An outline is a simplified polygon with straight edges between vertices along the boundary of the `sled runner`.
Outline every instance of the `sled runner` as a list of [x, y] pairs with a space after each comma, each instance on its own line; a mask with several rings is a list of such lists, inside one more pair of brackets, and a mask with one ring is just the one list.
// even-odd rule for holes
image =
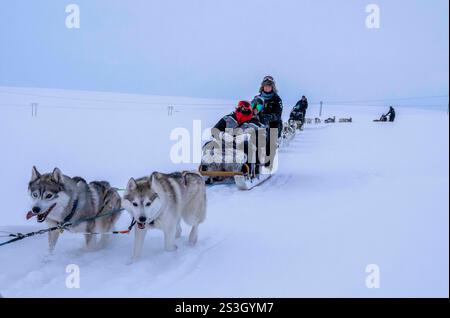
[[[246, 175], [234, 176], [234, 180], [238, 188], [238, 189], [246, 191], [250, 190], [260, 185], [269, 179], [270, 179], [274, 172], [273, 168], [269, 167], [262, 166], [260, 167], [261, 171], [257, 174], [253, 175]], [[274, 164], [272, 167], [277, 165], [278, 153], [274, 158]]]
[[388, 119], [386, 115], [383, 115], [379, 118], [381, 119], [375, 119], [374, 122], [388, 122]]

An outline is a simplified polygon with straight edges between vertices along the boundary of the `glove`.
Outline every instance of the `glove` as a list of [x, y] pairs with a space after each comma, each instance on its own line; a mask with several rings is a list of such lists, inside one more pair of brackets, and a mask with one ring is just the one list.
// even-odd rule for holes
[[269, 124], [272, 120], [273, 122], [271, 114], [264, 114], [260, 116], [261, 122], [264, 124]]

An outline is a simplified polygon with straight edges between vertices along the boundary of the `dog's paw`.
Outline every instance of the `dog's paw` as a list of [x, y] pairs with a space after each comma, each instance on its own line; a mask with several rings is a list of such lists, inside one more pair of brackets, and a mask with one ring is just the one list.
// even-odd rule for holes
[[43, 264], [47, 264], [53, 262], [55, 258], [53, 252], [43, 255], [41, 260]]
[[132, 265], [140, 261], [141, 260], [141, 256], [140, 255], [138, 256], [133, 256], [135, 255], [131, 256], [126, 262], [126, 265]]
[[177, 250], [178, 249], [177, 245], [173, 244], [175, 245], [170, 246], [166, 246], [165, 249], [166, 252], [173, 252]]
[[197, 244], [198, 240], [198, 238], [196, 237], [192, 238], [189, 238], [188, 243], [190, 246], [195, 246]]
[[125, 265], [130, 266], [134, 264], [134, 262], [135, 264], [137, 260], [133, 258], [131, 258], [127, 260], [125, 264]]

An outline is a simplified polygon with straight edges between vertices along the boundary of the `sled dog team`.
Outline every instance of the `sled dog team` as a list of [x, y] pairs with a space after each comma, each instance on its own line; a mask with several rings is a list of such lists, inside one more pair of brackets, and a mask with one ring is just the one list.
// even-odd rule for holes
[[[46, 222], [51, 228], [70, 223], [69, 231], [84, 234], [86, 248], [91, 249], [104, 246], [107, 242], [111, 232], [120, 215], [121, 209], [128, 210], [135, 223], [135, 236], [132, 259], [139, 259], [146, 234], [149, 229], [160, 229], [164, 235], [164, 246], [166, 251], [173, 251], [177, 248], [175, 244], [176, 239], [181, 236], [181, 219], [190, 226], [189, 243], [196, 244], [198, 237], [198, 227], [206, 219], [206, 194], [205, 181], [200, 173], [192, 172], [184, 172], [169, 174], [155, 172], [148, 176], [138, 179], [131, 178], [128, 182], [123, 198], [108, 182], [102, 181], [86, 182], [83, 178], [66, 176], [57, 167], [50, 173], [41, 174], [34, 166], [28, 188], [32, 201], [31, 211], [27, 215], [27, 220], [36, 217], [38, 223]], [[278, 134], [278, 139], [282, 138], [283, 123], [281, 119], [283, 107], [282, 101], [278, 94], [275, 81], [272, 76], [266, 76], [261, 83], [259, 93], [252, 102], [242, 101], [233, 113], [222, 118], [216, 126], [221, 132], [246, 124], [265, 129], [274, 129]], [[53, 253], [59, 236], [59, 231], [49, 232], [49, 250]], [[307, 98], [303, 96], [297, 107], [303, 121], [308, 105]], [[296, 130], [289, 125], [283, 135], [288, 142]]]
[[[30, 219], [36, 217], [38, 223], [46, 222], [51, 227], [70, 222], [75, 224], [68, 229], [72, 232], [84, 234], [86, 249], [90, 250], [104, 247], [116, 222], [119, 218], [121, 209], [128, 211], [136, 223], [134, 245], [132, 253], [132, 260], [136, 260], [140, 257], [146, 233], [150, 229], [160, 229], [164, 235], [164, 246], [166, 251], [172, 251], [176, 250], [175, 240], [181, 236], [181, 220], [191, 227], [189, 238], [189, 244], [196, 244], [198, 237], [198, 227], [206, 219], [206, 191], [203, 178], [196, 172], [185, 172], [169, 174], [155, 172], [148, 176], [138, 179], [131, 178], [128, 183], [122, 199], [117, 190], [104, 181], [96, 181], [88, 183], [80, 177], [70, 177], [63, 174], [60, 169], [56, 168], [50, 173], [42, 174], [33, 166], [31, 179], [28, 186], [28, 190], [32, 200], [31, 210], [27, 213], [26, 218]], [[54, 251], [60, 231], [49, 232], [49, 252]], [[100, 241], [96, 241], [99, 233]]]

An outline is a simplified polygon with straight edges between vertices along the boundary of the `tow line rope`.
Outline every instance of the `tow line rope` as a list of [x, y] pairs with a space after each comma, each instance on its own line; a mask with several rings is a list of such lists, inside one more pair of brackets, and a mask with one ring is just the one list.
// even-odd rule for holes
[[99, 232], [88, 232], [82, 233], [84, 232], [77, 232], [77, 234], [90, 235], [114, 235], [129, 234], [136, 223], [135, 219], [133, 218], [130, 225], [128, 226], [127, 230], [115, 231], [101, 233]]
[[40, 235], [58, 230], [62, 230], [66, 229], [61, 225], [60, 225], [46, 229], [41, 230], [24, 234], [21, 233], [11, 234], [9, 236], [14, 238], [8, 241], [1, 243], [0, 242], [0, 246], [2, 246], [31, 237], [36, 235]]
[[[125, 209], [116, 209], [107, 213], [93, 217], [86, 218], [73, 222], [66, 222], [50, 228], [23, 234], [21, 233], [10, 233], [6, 236], [2, 237], [12, 237], [12, 239], [2, 243], [0, 243], [0, 247], [5, 245], [38, 235], [40, 235], [58, 230], [62, 232], [70, 227], [78, 226], [83, 223], [91, 221], [108, 216], [121, 212]], [[83, 233], [81, 234], [94, 235], [99, 235], [103, 234], [110, 235], [129, 234], [132, 229], [136, 223], [135, 219], [133, 218], [131, 223], [127, 230], [119, 231], [115, 231], [104, 233]], [[9, 232], [1, 232], [3, 233], [7, 233]]]

